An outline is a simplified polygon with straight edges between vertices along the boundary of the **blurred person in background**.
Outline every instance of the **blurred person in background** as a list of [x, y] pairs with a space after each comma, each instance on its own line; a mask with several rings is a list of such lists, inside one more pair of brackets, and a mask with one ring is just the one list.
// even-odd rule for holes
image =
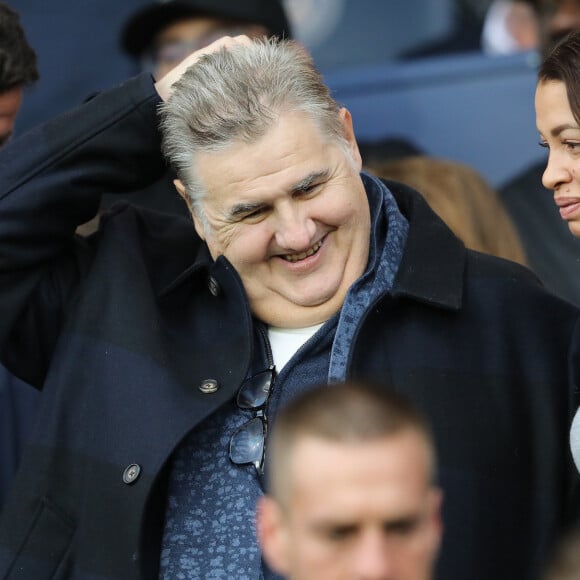
[[442, 493], [436, 484], [436, 452], [430, 429], [424, 417], [402, 395], [370, 383], [352, 382], [317, 386], [293, 400], [278, 414], [271, 435], [266, 459], [267, 493], [258, 500], [257, 529], [264, 557], [274, 571], [294, 580], [333, 580], [368, 579], [427, 580], [432, 578], [442, 535], [441, 509]]
[[557, 544], [546, 574], [542, 580], [580, 580], [580, 526], [568, 531]]
[[130, 17], [124, 26], [121, 35], [121, 45], [123, 50], [141, 64], [141, 68], [150, 71], [157, 80], [182, 61], [186, 56], [223, 36], [245, 35], [251, 38], [259, 38], [265, 36], [275, 36], [288, 39], [291, 35], [289, 22], [281, 0], [167, 0], [154, 2], [145, 6]]
[[489, 55], [506, 55], [538, 49], [539, 44], [539, 26], [538, 17], [533, 2], [526, 0], [494, 0], [487, 12], [484, 21], [481, 42], [483, 52]]
[[365, 163], [365, 168], [379, 177], [402, 182], [419, 191], [432, 208], [469, 249], [487, 253], [527, 265], [525, 253], [515, 228], [495, 191], [479, 173], [467, 165], [449, 160], [439, 159], [424, 155], [417, 155], [389, 161]]
[[28, 42], [21, 26], [18, 14], [4, 2], [0, 2], [0, 147], [4, 146], [12, 136], [18, 112], [21, 106], [24, 90], [28, 86], [34, 83], [38, 78], [36, 54]]
[[[0, 149], [8, 142], [13, 134], [16, 120], [23, 98], [25, 89], [37, 81], [39, 76], [36, 53], [30, 45], [21, 26], [19, 15], [4, 2], [0, 2]], [[9, 373], [4, 367], [0, 365], [0, 507], [9, 488], [17, 467], [24, 439], [29, 431], [35, 417], [38, 395], [36, 391]]]
[[541, 32], [542, 48], [545, 54], [560, 40], [570, 32], [580, 28], [580, 0], [536, 0], [534, 4], [539, 13], [541, 26]]

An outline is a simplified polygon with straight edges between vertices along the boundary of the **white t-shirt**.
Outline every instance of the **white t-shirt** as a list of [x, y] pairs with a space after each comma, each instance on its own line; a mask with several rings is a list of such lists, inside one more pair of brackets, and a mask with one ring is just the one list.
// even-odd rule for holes
[[284, 328], [269, 326], [268, 333], [274, 361], [276, 368], [279, 372], [299, 349], [304, 344], [322, 327], [323, 323], [315, 325], [301, 328]]

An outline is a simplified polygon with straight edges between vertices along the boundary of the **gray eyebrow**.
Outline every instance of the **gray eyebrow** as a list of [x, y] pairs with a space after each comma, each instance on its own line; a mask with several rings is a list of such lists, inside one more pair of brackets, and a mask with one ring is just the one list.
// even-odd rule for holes
[[252, 213], [254, 211], [264, 206], [264, 204], [260, 202], [253, 203], [247, 202], [249, 203], [239, 203], [233, 206], [228, 213], [228, 219], [235, 219], [246, 214]]
[[[308, 189], [311, 185], [319, 180], [328, 178], [329, 174], [329, 170], [325, 169], [320, 171], [313, 172], [294, 184], [290, 188], [290, 192], [300, 192]], [[251, 213], [256, 210], [262, 208], [265, 204], [261, 202], [240, 202], [231, 208], [227, 215], [228, 219], [234, 220], [244, 215]]]
[[327, 169], [315, 172], [310, 174], [300, 181], [292, 186], [291, 189], [293, 192], [302, 191], [309, 187], [315, 182], [321, 179], [326, 179], [329, 175], [329, 171]]

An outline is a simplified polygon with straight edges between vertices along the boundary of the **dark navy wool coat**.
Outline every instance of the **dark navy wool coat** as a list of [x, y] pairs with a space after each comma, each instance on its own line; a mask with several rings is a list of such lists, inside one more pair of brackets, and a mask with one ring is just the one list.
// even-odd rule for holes
[[[166, 487], [173, 451], [189, 431], [236, 392], [251, 360], [251, 316], [241, 280], [224, 257], [213, 262], [188, 221], [123, 205], [105, 218], [99, 233], [85, 240], [74, 236], [75, 226], [94, 216], [102, 193], [134, 191], [157, 178], [163, 170], [155, 119], [158, 100], [149, 77], [139, 77], [14, 142], [0, 154], [0, 337], [3, 363], [22, 379], [44, 389], [40, 419], [0, 519], [0, 577], [13, 580], [157, 578]], [[530, 271], [509, 262], [466, 250], [418, 194], [399, 184], [389, 183], [411, 230], [394, 287], [368, 308], [353, 341], [348, 366], [348, 376], [376, 378], [407, 394], [430, 417], [437, 442], [444, 507], [445, 536], [438, 573], [441, 580], [520, 580], [538, 577], [552, 539], [578, 508], [573, 496], [578, 481], [568, 451], [568, 428], [576, 406], [574, 333], [579, 310], [543, 291]], [[217, 383], [215, 393], [201, 388], [209, 378]]]

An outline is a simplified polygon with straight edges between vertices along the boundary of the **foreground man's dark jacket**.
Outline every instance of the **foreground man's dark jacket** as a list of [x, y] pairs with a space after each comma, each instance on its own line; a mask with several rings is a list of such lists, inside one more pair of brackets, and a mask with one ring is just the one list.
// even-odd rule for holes
[[[155, 120], [157, 100], [149, 78], [140, 77], [18, 140], [0, 155], [0, 338], [4, 363], [21, 378], [44, 389], [41, 417], [0, 520], [0, 578], [152, 579], [157, 576], [167, 477], [173, 451], [190, 429], [235, 394], [250, 362], [251, 316], [240, 279], [225, 258], [213, 263], [189, 222], [124, 206], [105, 219], [100, 232], [87, 240], [74, 237], [75, 226], [93, 217], [102, 192], [138, 190], [163, 172]], [[431, 418], [439, 450], [440, 478], [445, 494], [445, 538], [437, 576], [445, 580], [520, 580], [538, 577], [551, 540], [576, 507], [571, 500], [577, 480], [568, 452], [568, 429], [575, 408], [572, 349], [578, 310], [543, 291], [527, 270], [508, 262], [466, 250], [416, 193], [401, 185], [389, 184], [411, 228], [394, 289], [368, 308], [352, 344], [348, 376], [377, 378], [408, 394]], [[216, 380], [220, 389], [208, 395], [199, 388], [208, 379]]]

